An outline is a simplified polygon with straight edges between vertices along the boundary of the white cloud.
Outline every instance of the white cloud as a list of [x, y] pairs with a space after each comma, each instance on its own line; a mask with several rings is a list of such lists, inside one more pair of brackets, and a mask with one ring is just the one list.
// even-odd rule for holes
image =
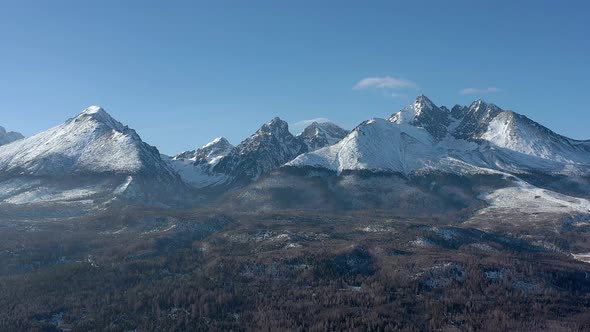
[[365, 78], [356, 83], [353, 89], [359, 90], [364, 89], [374, 88], [383, 89], [397, 89], [412, 88], [416, 88], [417, 86], [414, 82], [407, 80], [399, 78], [388, 76], [382, 77], [371, 77]]
[[495, 87], [490, 87], [486, 88], [465, 88], [459, 91], [463, 95], [483, 94], [499, 92], [503, 90], [500, 89]]
[[314, 122], [321, 123], [330, 122], [330, 120], [326, 118], [320, 117], [318, 118], [316, 118], [304, 120], [297, 122], [292, 125], [295, 127], [305, 127], [310, 125]]
[[298, 133], [302, 131], [308, 126], [310, 125], [314, 122], [320, 123], [331, 122], [328, 118], [319, 117], [319, 118], [308, 119], [300, 121], [297, 122], [291, 125], [290, 123], [290, 128], [292, 133]]

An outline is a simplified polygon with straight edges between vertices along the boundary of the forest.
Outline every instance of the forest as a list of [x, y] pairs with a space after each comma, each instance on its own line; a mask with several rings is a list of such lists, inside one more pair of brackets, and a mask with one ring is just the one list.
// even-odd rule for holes
[[161, 211], [127, 211], [117, 215], [111, 213], [56, 221], [5, 223], [0, 230], [3, 240], [0, 244], [0, 330], [5, 331], [250, 331], [487, 331], [510, 330], [585, 331], [590, 325], [590, 265], [573, 259], [561, 249], [550, 248], [535, 239], [542, 237], [562, 246], [575, 245], [583, 236], [563, 231], [558, 239], [540, 227], [537, 233], [522, 237], [503, 230], [482, 231], [453, 220], [453, 216], [416, 219], [387, 216], [368, 211], [339, 215], [295, 211], [276, 213], [227, 213], [200, 211], [168, 213]]

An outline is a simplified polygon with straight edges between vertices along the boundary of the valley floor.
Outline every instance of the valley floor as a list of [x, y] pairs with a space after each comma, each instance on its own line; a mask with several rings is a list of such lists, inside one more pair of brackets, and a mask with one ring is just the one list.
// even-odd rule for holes
[[46, 220], [40, 218], [3, 220], [0, 226], [0, 331], [38, 330], [49, 331], [183, 331], [193, 330], [336, 331], [342, 330], [381, 331], [488, 331], [509, 330], [584, 331], [590, 326], [590, 264], [574, 259], [571, 253], [590, 253], [589, 228], [584, 216], [505, 214], [498, 210], [469, 217], [450, 215], [427, 218], [398, 217], [376, 212], [356, 212], [340, 215], [293, 211], [270, 213], [223, 213], [216, 211], [124, 211]]

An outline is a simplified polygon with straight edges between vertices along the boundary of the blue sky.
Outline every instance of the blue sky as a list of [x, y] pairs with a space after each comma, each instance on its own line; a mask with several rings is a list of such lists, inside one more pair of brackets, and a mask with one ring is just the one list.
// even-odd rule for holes
[[0, 4], [0, 125], [30, 135], [58, 124], [90, 105], [101, 105], [114, 117], [137, 130], [144, 140], [169, 154], [200, 146], [218, 136], [225, 136], [235, 145], [274, 116], [279, 116], [292, 124], [312, 118], [327, 118], [349, 129], [370, 117], [387, 117], [423, 93], [439, 105], [468, 104], [479, 97], [524, 114], [560, 133], [579, 139], [589, 139], [590, 109], [586, 101], [590, 84], [590, 24], [587, 18], [590, 8], [587, 1], [282, 1], [54, 1], [4, 0]]

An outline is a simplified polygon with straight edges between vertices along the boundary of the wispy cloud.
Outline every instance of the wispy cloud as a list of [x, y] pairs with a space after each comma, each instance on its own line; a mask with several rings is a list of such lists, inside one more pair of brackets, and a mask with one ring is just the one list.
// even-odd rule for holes
[[460, 94], [465, 95], [482, 94], [493, 93], [502, 91], [502, 90], [496, 87], [488, 87], [486, 88], [465, 88], [461, 90], [460, 89]]
[[321, 123], [330, 122], [330, 120], [326, 118], [320, 117], [318, 118], [308, 119], [297, 122], [292, 125], [294, 127], [305, 127], [310, 125], [314, 122]]
[[319, 123], [332, 122], [332, 121], [327, 118], [321, 117], [317, 117], [319, 118], [315, 118], [303, 120], [292, 124], [289, 124], [290, 129], [292, 133], [298, 133], [302, 132], [305, 128], [315, 122]]
[[381, 89], [396, 89], [415, 88], [417, 87], [416, 83], [405, 79], [388, 76], [382, 77], [370, 77], [362, 79], [354, 85], [353, 89], [358, 90], [374, 88]]

